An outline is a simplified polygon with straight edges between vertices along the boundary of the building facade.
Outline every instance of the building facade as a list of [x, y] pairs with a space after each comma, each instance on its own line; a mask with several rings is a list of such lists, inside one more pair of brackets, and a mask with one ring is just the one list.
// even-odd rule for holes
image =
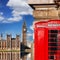
[[7, 35], [7, 36], [6, 40], [3, 40], [1, 35], [0, 40], [0, 60], [20, 60], [20, 36], [18, 35], [16, 35], [16, 38], [12, 38], [12, 36], [11, 35]]
[[20, 55], [21, 51], [20, 47], [21, 49], [21, 43], [24, 44], [22, 45], [27, 46], [27, 39], [26, 41], [27, 33], [26, 35], [27, 30], [25, 20], [22, 26], [22, 42], [21, 42], [20, 41], [20, 36], [18, 35], [16, 35], [16, 38], [12, 38], [12, 35], [8, 35], [6, 36], [6, 40], [4, 40], [2, 35], [1, 33], [0, 40], [0, 60], [18, 60], [22, 59], [23, 60], [27, 60], [27, 55], [23, 56], [23, 58], [20, 58], [21, 56], [20, 57], [21, 53]]

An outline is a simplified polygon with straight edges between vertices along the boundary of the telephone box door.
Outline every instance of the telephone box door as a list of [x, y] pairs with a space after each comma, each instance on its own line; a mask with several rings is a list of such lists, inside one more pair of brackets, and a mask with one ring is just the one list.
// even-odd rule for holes
[[46, 28], [41, 28], [37, 27], [36, 29], [35, 27], [35, 42], [34, 40], [35, 45], [34, 43], [35, 47], [34, 45], [35, 51], [35, 55], [34, 53], [35, 57], [34, 60], [48, 60], [48, 56], [47, 58], [48, 54], [48, 29]]

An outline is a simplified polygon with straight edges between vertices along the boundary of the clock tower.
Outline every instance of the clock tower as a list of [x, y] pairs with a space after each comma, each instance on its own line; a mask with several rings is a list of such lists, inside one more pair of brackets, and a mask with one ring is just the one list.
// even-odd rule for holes
[[27, 45], [26, 36], [26, 34], [27, 30], [25, 21], [24, 21], [22, 29], [22, 41], [23, 45]]

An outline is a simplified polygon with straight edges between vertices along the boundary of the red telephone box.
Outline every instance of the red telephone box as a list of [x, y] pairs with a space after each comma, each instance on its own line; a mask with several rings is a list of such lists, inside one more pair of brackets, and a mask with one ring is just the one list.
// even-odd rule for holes
[[34, 60], [60, 60], [60, 20], [51, 20], [47, 21], [44, 21], [35, 23], [34, 33], [35, 37], [34, 44], [34, 50], [35, 48], [34, 52], [35, 50], [34, 55]]

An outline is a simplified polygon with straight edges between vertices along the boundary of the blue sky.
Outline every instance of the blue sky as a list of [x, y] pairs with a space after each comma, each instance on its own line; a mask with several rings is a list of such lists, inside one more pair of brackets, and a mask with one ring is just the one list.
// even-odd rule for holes
[[15, 0], [0, 0], [0, 35], [2, 32], [4, 37], [2, 38], [6, 38], [6, 34], [12, 34], [12, 37], [15, 37], [17, 35], [15, 34], [20, 34], [21, 37], [22, 33], [22, 25], [24, 21], [26, 21], [27, 29], [27, 34], [28, 36], [27, 35], [28, 38], [26, 39], [32, 41], [33, 39], [32, 35], [33, 37], [33, 29], [32, 31], [33, 27], [32, 29], [33, 26], [32, 26], [34, 19], [32, 15], [32, 11], [33, 11], [31, 7], [26, 3], [28, 1], [26, 0], [17, 0], [19, 1]]

